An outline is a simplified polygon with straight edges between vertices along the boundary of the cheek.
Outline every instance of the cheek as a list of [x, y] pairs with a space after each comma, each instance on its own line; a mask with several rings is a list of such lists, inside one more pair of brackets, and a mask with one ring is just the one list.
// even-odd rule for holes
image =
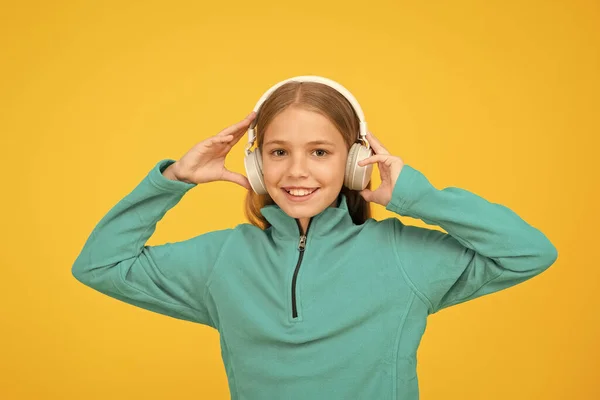
[[338, 181], [339, 177], [344, 175], [344, 169], [338, 163], [334, 164], [328, 164], [324, 164], [320, 165], [313, 170], [314, 174], [319, 180], [328, 181]]
[[346, 164], [346, 159], [335, 158], [326, 163], [318, 164], [313, 170], [314, 177], [323, 183], [327, 183], [330, 185], [334, 185], [343, 184], [344, 177]]
[[280, 162], [271, 162], [271, 163], [263, 161], [263, 178], [267, 186], [278, 186], [281, 182], [286, 180], [287, 170], [286, 163]]
[[282, 173], [281, 170], [283, 170], [281, 163], [277, 164], [278, 163], [273, 163], [265, 162], [263, 159], [263, 176], [266, 181], [270, 181], [277, 180], [279, 176], [280, 177]]

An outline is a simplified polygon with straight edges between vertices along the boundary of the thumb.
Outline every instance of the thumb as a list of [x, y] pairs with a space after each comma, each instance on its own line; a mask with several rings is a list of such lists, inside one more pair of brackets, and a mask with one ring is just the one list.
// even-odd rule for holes
[[243, 175], [238, 173], [232, 172], [228, 170], [225, 170], [223, 174], [223, 178], [221, 179], [235, 183], [249, 190], [251, 189], [251, 186], [248, 179]]
[[372, 191], [368, 189], [365, 189], [359, 192], [359, 194], [368, 202], [372, 202], [373, 191]]

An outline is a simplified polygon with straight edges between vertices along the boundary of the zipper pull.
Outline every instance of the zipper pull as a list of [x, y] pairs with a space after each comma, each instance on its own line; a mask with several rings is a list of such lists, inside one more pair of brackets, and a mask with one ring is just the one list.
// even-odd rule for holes
[[298, 246], [298, 250], [302, 252], [303, 251], [304, 251], [306, 243], [306, 235], [301, 235], [300, 238], [299, 244]]

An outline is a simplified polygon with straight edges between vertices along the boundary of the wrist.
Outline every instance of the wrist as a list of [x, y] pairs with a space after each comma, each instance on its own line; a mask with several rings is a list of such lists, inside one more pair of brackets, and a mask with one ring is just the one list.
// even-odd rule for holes
[[176, 162], [168, 166], [162, 173], [162, 175], [166, 177], [168, 179], [176, 181], [180, 181], [185, 182], [185, 180], [181, 179], [177, 172], [178, 163]]

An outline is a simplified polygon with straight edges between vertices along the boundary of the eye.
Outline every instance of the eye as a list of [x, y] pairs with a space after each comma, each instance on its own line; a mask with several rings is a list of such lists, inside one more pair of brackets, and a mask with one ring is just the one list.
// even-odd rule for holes
[[280, 151], [285, 151], [281, 149], [277, 149], [270, 152], [271, 155], [272, 153], [272, 155], [277, 152]]
[[[284, 155], [276, 152], [285, 152], [285, 150], [281, 149], [274, 149], [276, 150], [273, 150], [268, 154], [275, 155], [276, 157]], [[322, 155], [319, 155], [316, 157], [321, 158], [330, 153], [326, 150], [322, 149], [317, 149], [313, 151], [316, 152], [322, 152]]]

